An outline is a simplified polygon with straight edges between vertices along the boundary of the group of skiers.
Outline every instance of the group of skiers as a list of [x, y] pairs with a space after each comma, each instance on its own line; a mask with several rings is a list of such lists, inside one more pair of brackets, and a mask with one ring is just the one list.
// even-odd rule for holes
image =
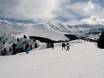
[[[63, 42], [62, 45], [62, 50], [66, 50], [69, 51], [70, 50], [70, 46], [69, 42]], [[54, 43], [47, 43], [47, 48], [51, 48], [54, 49]]]
[[24, 52], [26, 52], [27, 55], [31, 49], [32, 50], [34, 48], [37, 48], [38, 46], [36, 42], [35, 41], [34, 47], [30, 44], [28, 43], [26, 43], [24, 47], [18, 48], [17, 48], [16, 44], [14, 44], [12, 45], [13, 53], [14, 54]]
[[[31, 43], [27, 41], [23, 41], [22, 39], [17, 39], [17, 42], [11, 44], [11, 46], [5, 48], [5, 47], [1, 50], [0, 55], [4, 56], [7, 55], [14, 55], [18, 53], [25, 52], [26, 52], [27, 55], [31, 49], [32, 51], [33, 48], [37, 48], [38, 46], [37, 42], [33, 42]], [[6, 41], [4, 44], [5, 46]]]
[[66, 50], [69, 51], [70, 47], [70, 45], [67, 41], [67, 43], [63, 42], [62, 45], [62, 50]]
[[22, 48], [18, 47], [17, 46], [14, 42], [11, 47], [10, 46], [9, 51], [6, 49], [8, 48], [4, 48], [1, 52], [1, 55], [5, 56], [3, 55], [8, 55], [8, 52], [12, 55], [14, 55], [18, 53], [25, 52], [28, 54], [31, 49], [32, 51], [32, 46], [27, 43], [25, 46], [26, 47], [20, 47]]
[[47, 44], [46, 48], [50, 48], [54, 49], [54, 43], [47, 43]]
[[[11, 55], [14, 55], [18, 53], [25, 52], [26, 52], [27, 55], [31, 49], [32, 50], [34, 48], [37, 48], [38, 46], [36, 42], [37, 41], [33, 41], [35, 42], [34, 47], [32, 46], [34, 45], [32, 45], [27, 42], [26, 42], [24, 46], [22, 45], [19, 46], [17, 43], [13, 43], [11, 47], [9, 49], [9, 53], [10, 51]], [[62, 42], [62, 50], [64, 50], [69, 51], [70, 47], [70, 46], [69, 42]], [[55, 45], [54, 47], [54, 43], [45, 43], [47, 44], [46, 47], [46, 48], [50, 48], [54, 49]], [[5, 48], [4, 48], [1, 53], [1, 55], [8, 55], [7, 52], [8, 54], [8, 50]], [[20, 44], [21, 41], [18, 39], [17, 40]], [[20, 48], [20, 46], [21, 46], [21, 47]]]

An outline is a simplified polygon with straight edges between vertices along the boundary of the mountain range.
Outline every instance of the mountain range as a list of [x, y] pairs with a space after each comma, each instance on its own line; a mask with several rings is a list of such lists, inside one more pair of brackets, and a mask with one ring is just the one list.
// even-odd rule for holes
[[83, 24], [73, 25], [66, 24], [53, 22], [48, 22], [44, 21], [31, 23], [19, 22], [12, 22], [8, 20], [0, 19], [0, 35], [8, 34], [12, 34], [13, 36], [13, 34], [17, 37], [23, 36], [25, 33], [25, 35], [36, 36], [49, 38], [55, 40], [63, 40], [68, 39], [65, 36], [65, 34], [74, 34], [78, 36], [88, 36], [88, 34], [100, 33], [101, 32], [104, 30], [104, 20], [97, 17], [90, 17], [92, 18], [84, 19], [83, 22], [82, 20]]

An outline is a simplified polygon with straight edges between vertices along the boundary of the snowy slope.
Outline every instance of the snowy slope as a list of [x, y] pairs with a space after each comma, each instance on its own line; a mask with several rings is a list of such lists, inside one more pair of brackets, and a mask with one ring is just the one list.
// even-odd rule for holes
[[[46, 24], [44, 25], [43, 23], [41, 26], [40, 24], [37, 25], [37, 24], [32, 26], [25, 26], [25, 32], [23, 34], [27, 34], [31, 36], [39, 36], [39, 37], [45, 37], [45, 38], [48, 38], [53, 40], [66, 40], [67, 38], [64, 36], [64, 34], [54, 31], [54, 29], [49, 29], [49, 26], [47, 26]], [[48, 28], [47, 28], [48, 27]]]
[[99, 49], [97, 48], [95, 43], [92, 43], [80, 41], [75, 41], [71, 43], [71, 47], [70, 51], [63, 51], [62, 52], [61, 47], [57, 47], [54, 49], [46, 49], [37, 51], [35, 50], [31, 51], [31, 53], [27, 55], [26, 54], [22, 54], [14, 56], [10, 56], [0, 57], [0, 77], [3, 78], [104, 78], [104, 50]]

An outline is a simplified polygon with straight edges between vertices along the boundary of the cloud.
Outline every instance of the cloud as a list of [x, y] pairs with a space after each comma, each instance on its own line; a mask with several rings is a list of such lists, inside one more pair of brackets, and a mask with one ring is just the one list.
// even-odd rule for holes
[[92, 17], [81, 20], [81, 23], [86, 24], [90, 24], [93, 25], [91, 24], [96, 25], [97, 24], [104, 25], [104, 19], [100, 18], [96, 16], [90, 16]]
[[87, 16], [84, 15], [83, 13], [82, 15], [84, 7], [88, 4], [85, 2], [89, 0], [84, 0], [86, 1], [82, 0], [68, 0], [70, 1], [66, 0], [61, 0], [59, 8], [53, 13], [56, 14], [56, 15], [55, 19], [60, 21], [61, 22], [68, 22], [74, 20], [79, 20]]
[[102, 8], [104, 7], [104, 0], [92, 0], [92, 2], [96, 4], [98, 6]]
[[6, 14], [6, 16], [10, 15], [11, 17], [11, 15], [17, 13], [15, 12], [19, 2], [15, 0], [0, 0], [0, 16], [5, 16]]
[[50, 0], [52, 1], [48, 0], [0, 0], [0, 16], [4, 17], [8, 17], [23, 18], [32, 18], [43, 17], [47, 17], [48, 18], [52, 16], [51, 13], [53, 10], [56, 4], [56, 1], [58, 0]]
[[31, 19], [40, 18], [47, 19], [51, 19], [61, 22], [70, 22], [70, 21], [74, 22], [74, 20], [78, 22], [79, 21], [92, 16], [96, 16], [102, 18], [100, 17], [104, 18], [104, 7], [103, 3], [104, 5], [104, 0], [0, 0], [0, 17], [9, 17], [23, 19]]
[[93, 1], [89, 1], [88, 4], [87, 8], [86, 6], [84, 10], [86, 11], [84, 12], [87, 12], [95, 10], [96, 7], [95, 6], [92, 2]]
[[92, 16], [96, 16], [102, 18], [104, 18], [104, 14], [103, 16], [104, 12], [104, 7], [103, 3], [104, 5], [104, 0], [61, 0], [59, 5], [58, 9], [54, 12], [55, 16], [54, 18], [60, 22], [69, 22], [74, 20], [78, 22], [79, 20], [79, 22], [84, 19]]

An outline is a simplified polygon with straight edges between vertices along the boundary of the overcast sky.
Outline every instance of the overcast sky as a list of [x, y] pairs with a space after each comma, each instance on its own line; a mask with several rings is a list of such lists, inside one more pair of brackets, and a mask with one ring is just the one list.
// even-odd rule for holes
[[102, 18], [104, 18], [104, 0], [0, 0], [0, 16], [3, 17], [17, 18], [24, 19], [32, 19], [39, 18], [48, 19], [52, 19], [62, 22], [67, 22], [72, 21], [72, 22], [84, 19], [92, 16], [96, 16]]
[[62, 22], [79, 22], [79, 20], [81, 20], [92, 17], [93, 16], [99, 17], [100, 18], [104, 18], [104, 0], [61, 0], [60, 4], [57, 10], [56, 12], [55, 10], [55, 12], [56, 17], [54, 18]]
[[55, 9], [57, 0], [0, 0], [0, 16], [12, 17], [23, 18], [32, 18], [41, 17], [48, 18], [52, 17], [52, 11]]

